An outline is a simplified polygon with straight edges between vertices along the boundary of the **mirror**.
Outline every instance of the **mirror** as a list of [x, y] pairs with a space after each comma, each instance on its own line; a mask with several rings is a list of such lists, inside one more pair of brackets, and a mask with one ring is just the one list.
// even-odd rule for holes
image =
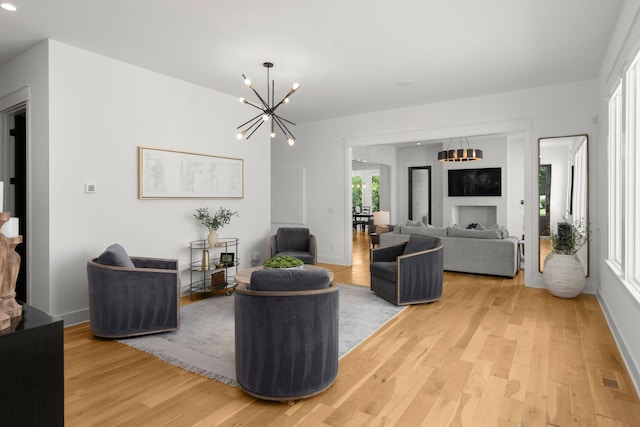
[[[544, 260], [551, 251], [551, 233], [560, 235], [569, 227], [580, 224], [589, 225], [588, 204], [588, 134], [560, 137], [539, 138], [538, 143], [539, 152], [538, 161], [538, 206], [539, 271], [544, 272]], [[576, 254], [585, 272], [585, 276], [589, 276], [589, 240]]]
[[426, 218], [428, 219], [426, 223], [431, 224], [431, 166], [419, 166], [417, 167], [409, 167], [408, 186], [409, 187], [408, 194], [408, 219], [416, 221]]

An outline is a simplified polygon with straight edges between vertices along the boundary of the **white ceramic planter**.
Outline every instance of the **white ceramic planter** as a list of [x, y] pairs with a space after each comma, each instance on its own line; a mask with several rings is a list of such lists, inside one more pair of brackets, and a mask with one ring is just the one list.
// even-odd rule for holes
[[544, 267], [543, 278], [545, 286], [552, 295], [563, 298], [573, 298], [580, 294], [584, 289], [586, 284], [584, 270], [574, 255], [569, 255], [553, 254], [553, 256], [547, 258]]

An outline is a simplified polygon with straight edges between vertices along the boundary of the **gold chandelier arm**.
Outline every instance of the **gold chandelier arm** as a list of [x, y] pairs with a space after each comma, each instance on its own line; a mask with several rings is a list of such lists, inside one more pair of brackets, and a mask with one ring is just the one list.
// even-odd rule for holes
[[252, 103], [243, 98], [242, 102], [245, 104], [247, 104], [257, 109], [258, 109], [264, 113], [264, 108], [263, 108]]
[[285, 103], [285, 100], [289, 98], [291, 95], [297, 91], [297, 89], [293, 90], [290, 90], [280, 101], [280, 102], [273, 107], [273, 111], [275, 111], [281, 104]]

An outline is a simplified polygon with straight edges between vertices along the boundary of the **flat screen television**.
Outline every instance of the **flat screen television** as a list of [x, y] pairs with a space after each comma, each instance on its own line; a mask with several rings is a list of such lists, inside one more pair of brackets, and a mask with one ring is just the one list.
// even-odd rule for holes
[[501, 196], [501, 168], [466, 169], [452, 169], [448, 170], [448, 194], [450, 197], [471, 196]]

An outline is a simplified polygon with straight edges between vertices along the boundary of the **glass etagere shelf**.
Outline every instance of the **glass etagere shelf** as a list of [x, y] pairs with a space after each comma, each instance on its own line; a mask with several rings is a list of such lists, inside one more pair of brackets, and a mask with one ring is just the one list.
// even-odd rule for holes
[[210, 245], [207, 239], [190, 241], [190, 294], [192, 298], [194, 293], [209, 293], [218, 290], [225, 290], [226, 295], [230, 295], [232, 291], [236, 286], [234, 276], [238, 272], [239, 260], [237, 256], [239, 240], [238, 238], [219, 238], [218, 243], [214, 245]]

